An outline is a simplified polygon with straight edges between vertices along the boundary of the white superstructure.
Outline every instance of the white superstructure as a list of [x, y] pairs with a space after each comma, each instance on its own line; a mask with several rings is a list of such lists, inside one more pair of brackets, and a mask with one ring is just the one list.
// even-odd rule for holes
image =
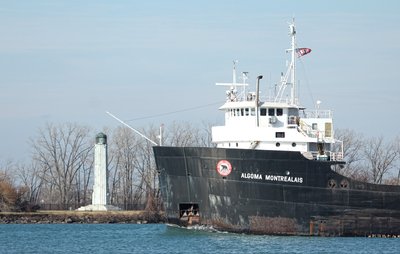
[[334, 133], [332, 115], [331, 110], [319, 110], [320, 101], [314, 111], [307, 111], [299, 105], [296, 82], [296, 60], [298, 56], [309, 53], [311, 49], [298, 48], [296, 44], [296, 30], [293, 22], [289, 26], [289, 34], [291, 38], [291, 48], [286, 51], [292, 56], [286, 74], [281, 76], [280, 82], [274, 95], [261, 100], [259, 96], [259, 82], [262, 76], [257, 77], [256, 93], [246, 91], [247, 72], [243, 72], [243, 83], [236, 83], [236, 61], [234, 61], [233, 76], [233, 83], [217, 83], [217, 85], [230, 86], [226, 93], [228, 99], [219, 109], [225, 112], [225, 125], [212, 127], [212, 140], [218, 147], [266, 150], [296, 151], [301, 152], [310, 159], [329, 160], [343, 160], [343, 148], [333, 151], [333, 144], [338, 141], [334, 139]]

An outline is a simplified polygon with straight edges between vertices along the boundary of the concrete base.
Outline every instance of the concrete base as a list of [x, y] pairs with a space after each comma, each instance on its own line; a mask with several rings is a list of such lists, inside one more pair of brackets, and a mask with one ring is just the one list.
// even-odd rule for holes
[[91, 204], [93, 205], [89, 205], [81, 207], [75, 210], [80, 211], [119, 211], [122, 209], [120, 208], [115, 206], [109, 205], [95, 205]]

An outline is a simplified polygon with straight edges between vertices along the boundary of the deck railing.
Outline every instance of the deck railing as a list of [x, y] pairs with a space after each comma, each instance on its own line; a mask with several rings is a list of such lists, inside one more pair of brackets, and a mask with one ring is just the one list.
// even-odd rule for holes
[[302, 113], [300, 117], [303, 118], [332, 118], [333, 116], [333, 115], [331, 110], [312, 110], [308, 111], [301, 111], [301, 113]]

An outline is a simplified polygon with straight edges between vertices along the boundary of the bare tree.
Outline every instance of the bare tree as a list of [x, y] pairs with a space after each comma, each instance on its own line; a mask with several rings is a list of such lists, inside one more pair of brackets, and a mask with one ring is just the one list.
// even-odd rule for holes
[[43, 173], [35, 161], [31, 161], [33, 162], [29, 165], [21, 164], [16, 166], [16, 173], [20, 182], [25, 189], [26, 187], [26, 199], [29, 203], [29, 205], [34, 206], [40, 204], [40, 200], [39, 199], [41, 194], [43, 183]]
[[93, 144], [88, 139], [89, 128], [75, 124], [68, 123], [64, 125], [56, 126], [48, 123], [45, 128], [39, 130], [39, 135], [36, 140], [32, 140], [32, 144], [34, 153], [34, 160], [41, 168], [44, 180], [50, 185], [50, 190], [52, 194], [57, 195], [57, 202], [67, 209], [73, 200], [78, 191], [76, 184], [76, 178], [79, 172], [85, 164], [85, 162], [89, 157]]
[[371, 177], [372, 182], [375, 183], [381, 184], [384, 177], [387, 172], [395, 166], [396, 161], [399, 157], [399, 153], [398, 144], [396, 141], [385, 144], [383, 137], [381, 137], [369, 139], [363, 147], [363, 153], [365, 157], [367, 166], [368, 166]]
[[198, 142], [200, 146], [207, 147], [211, 147], [215, 145], [212, 142], [212, 136], [211, 132], [212, 126], [214, 124], [203, 122], [202, 126], [202, 130], [200, 132], [199, 142]]
[[11, 166], [11, 162], [9, 161], [6, 165], [1, 167], [0, 170], [0, 211], [9, 211], [14, 209], [17, 198], [17, 192], [15, 187], [14, 186], [13, 180], [11, 176], [7, 173], [10, 171]]
[[398, 156], [394, 164], [395, 164], [393, 168], [394, 168], [393, 174], [394, 176], [390, 179], [388, 180], [388, 184], [396, 185], [400, 185], [400, 136], [398, 136], [393, 140], [393, 144], [398, 153]]
[[188, 146], [203, 146], [207, 147], [211, 146], [211, 135], [210, 131], [211, 129], [209, 125], [204, 124], [202, 129], [189, 123], [178, 123], [174, 122], [171, 126], [167, 127], [165, 131], [165, 144], [173, 146], [183, 147]]
[[136, 189], [135, 188], [135, 183], [137, 180], [134, 176], [135, 172], [134, 161], [135, 161], [138, 148], [138, 141], [131, 130], [125, 127], [119, 127], [114, 131], [113, 138], [111, 142], [113, 145], [110, 151], [113, 161], [113, 165], [108, 173], [111, 177], [111, 199], [118, 203], [122, 203], [125, 209], [129, 209], [129, 205], [130, 205], [136, 202], [134, 197]]
[[[343, 147], [344, 159], [346, 162], [346, 166], [339, 166], [335, 167], [335, 171], [343, 175], [356, 179], [361, 180], [365, 180], [365, 173], [364, 169], [362, 165], [363, 158], [362, 149], [364, 145], [364, 142], [362, 134], [358, 133], [353, 130], [347, 129], [340, 129], [335, 131], [335, 137], [339, 140], [343, 142]], [[339, 152], [340, 147], [336, 145], [336, 151]]]
[[165, 142], [163, 143], [173, 146], [183, 147], [186, 146], [191, 146], [195, 144], [196, 142], [196, 138], [198, 133], [198, 129], [193, 128], [189, 123], [179, 124], [175, 122], [172, 125], [167, 127], [165, 133]]
[[81, 165], [80, 169], [78, 173], [78, 177], [75, 178], [76, 191], [75, 202], [80, 205], [84, 205], [90, 203], [91, 195], [91, 190], [92, 176], [94, 164], [94, 158], [93, 149], [89, 149], [84, 155], [85, 156], [80, 156], [79, 159]]
[[[144, 190], [146, 195], [145, 200], [146, 207], [145, 207], [147, 211], [159, 211], [161, 208], [161, 199], [160, 192], [158, 184], [158, 173], [156, 169], [155, 161], [153, 153], [152, 144], [149, 142], [144, 142], [140, 147], [140, 161], [136, 162], [137, 167], [140, 174], [142, 178], [142, 184], [141, 189]], [[146, 136], [150, 137], [151, 140], [156, 140], [158, 133], [156, 127], [150, 126], [147, 130], [143, 130]]]

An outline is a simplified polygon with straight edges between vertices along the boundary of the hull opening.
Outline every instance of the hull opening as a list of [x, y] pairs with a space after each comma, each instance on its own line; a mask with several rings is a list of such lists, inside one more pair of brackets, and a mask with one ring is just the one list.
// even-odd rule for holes
[[192, 225], [196, 225], [200, 223], [200, 216], [199, 205], [196, 203], [180, 203], [179, 206], [179, 219], [183, 225], [191, 226]]

